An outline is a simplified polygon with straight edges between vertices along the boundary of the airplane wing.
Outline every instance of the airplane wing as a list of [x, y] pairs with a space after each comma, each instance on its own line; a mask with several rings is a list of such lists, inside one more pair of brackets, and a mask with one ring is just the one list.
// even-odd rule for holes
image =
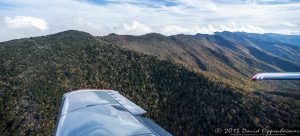
[[161, 136], [159, 135], [168, 136], [172, 135], [156, 124], [151, 120], [142, 116], [146, 111], [135, 104], [120, 94], [117, 91], [111, 90], [83, 89], [74, 91], [64, 94], [60, 110], [57, 121], [55, 132], [54, 134], [57, 136], [78, 136], [99, 135], [112, 136], [116, 135], [121, 136], [138, 136], [142, 135], [153, 136]]
[[251, 78], [253, 79], [251, 80], [255, 80], [253, 81], [258, 80], [300, 80], [300, 72], [284, 72], [286, 73], [282, 72], [284, 73], [261, 73], [257, 74]]

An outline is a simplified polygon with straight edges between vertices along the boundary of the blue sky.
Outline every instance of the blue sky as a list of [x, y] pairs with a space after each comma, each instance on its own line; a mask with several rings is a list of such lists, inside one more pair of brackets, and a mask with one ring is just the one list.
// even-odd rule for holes
[[258, 33], [269, 33], [292, 34], [300, 35], [300, 0], [204, 0], [53, 0], [49, 1], [43, 0], [0, 0], [0, 41], [4, 41], [12, 39], [50, 34], [71, 29], [79, 30], [88, 32], [94, 35], [106, 35], [111, 33], [137, 35], [140, 35], [153, 32], [169, 35], [180, 34], [190, 34], [203, 33], [212, 34], [217, 31], [240, 31]]

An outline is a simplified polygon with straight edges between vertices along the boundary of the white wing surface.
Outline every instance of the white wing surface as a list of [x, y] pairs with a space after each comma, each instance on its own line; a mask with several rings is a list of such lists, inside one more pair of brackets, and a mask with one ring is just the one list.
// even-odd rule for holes
[[122, 136], [130, 136], [145, 135], [149, 136], [154, 135], [165, 135], [170, 136], [170, 134], [162, 128], [150, 120], [142, 116], [147, 112], [120, 94], [116, 91], [112, 90], [82, 89], [80, 90], [74, 91], [65, 94], [62, 99], [62, 103], [56, 126], [55, 133], [56, 136], [84, 136], [93, 135]]

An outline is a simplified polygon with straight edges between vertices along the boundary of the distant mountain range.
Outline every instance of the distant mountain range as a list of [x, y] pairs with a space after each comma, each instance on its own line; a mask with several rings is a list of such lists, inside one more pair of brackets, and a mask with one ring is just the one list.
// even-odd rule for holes
[[[113, 34], [102, 37], [98, 37], [98, 39], [114, 43], [122, 47], [142, 53], [157, 56], [164, 60], [171, 60], [183, 64], [188, 67], [192, 68], [215, 80], [237, 87], [251, 90], [260, 89], [267, 87], [272, 87], [268, 89], [276, 89], [273, 84], [279, 84], [275, 82], [268, 82], [270, 85], [252, 82], [248, 79], [256, 73], [261, 72], [272, 72], [287, 71], [291, 72], [300, 71], [300, 44], [296, 42], [300, 40], [300, 36], [291, 36], [272, 34], [255, 34], [240, 32], [216, 32], [215, 35], [198, 34], [196, 35], [182, 35], [166, 36], [156, 33], [152, 33], [140, 36], [120, 35]], [[278, 86], [288, 88], [300, 88], [300, 84], [296, 82], [281, 82]]]
[[250, 77], [257, 72], [290, 71], [300, 71], [299, 58], [299, 36], [289, 36], [270, 34], [257, 34], [222, 32], [211, 35], [198, 34], [194, 35], [182, 35], [166, 36], [154, 33], [140, 36], [120, 35], [113, 34], [101, 37], [96, 37], [84, 32], [72, 30], [55, 34], [38, 37], [19, 39], [0, 43], [0, 135], [52, 135], [62, 96], [66, 92], [82, 88], [113, 88], [149, 112], [146, 115], [174, 135], [213, 135], [216, 128], [298, 128], [300, 123], [300, 103], [299, 82], [251, 82]]

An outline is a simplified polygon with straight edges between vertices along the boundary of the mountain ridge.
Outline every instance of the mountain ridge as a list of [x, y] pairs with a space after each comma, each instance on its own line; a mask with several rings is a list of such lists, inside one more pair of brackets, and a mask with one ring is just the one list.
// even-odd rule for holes
[[[100, 39], [116, 43], [122, 47], [142, 53], [157, 56], [162, 59], [171, 60], [186, 65], [187, 67], [191, 67], [215, 79], [220, 80], [228, 84], [233, 84], [238, 83], [244, 85], [239, 87], [243, 89], [246, 81], [250, 89], [254, 86], [262, 86], [258, 84], [250, 82], [249, 78], [256, 73], [264, 71], [266, 72], [295, 71], [300, 71], [300, 65], [289, 60], [280, 58], [271, 52], [266, 51], [256, 46], [250, 46], [244, 45], [238, 42], [227, 40], [229, 39], [220, 35], [209, 35], [205, 34], [187, 35], [180, 35], [166, 36], [158, 34], [150, 34], [146, 35], [138, 36], [122, 35], [118, 35], [98, 37]], [[236, 77], [233, 82], [225, 75], [232, 75], [229, 77]], [[297, 59], [297, 53], [292, 57]], [[236, 81], [242, 79], [241, 82]], [[239, 86], [238, 84], [233, 86]]]
[[[51, 135], [55, 126], [56, 118], [63, 93], [81, 88], [113, 88], [141, 107], [148, 111], [147, 117], [149, 117], [174, 135], [214, 135], [214, 128], [293, 128], [298, 127], [300, 114], [298, 97], [286, 97], [292, 94], [274, 94], [261, 91], [249, 92], [224, 84], [216, 82], [206, 77], [202, 73], [198, 73], [179, 63], [174, 63], [168, 60], [162, 60], [158, 57], [144, 54], [121, 47], [114, 42], [109, 42], [89, 34], [75, 31], [67, 31], [56, 34], [16, 40], [0, 43], [0, 133], [4, 135]], [[188, 48], [189, 52], [195, 55], [201, 49], [206, 51], [210, 49], [212, 53], [218, 49], [214, 44], [208, 47], [196, 49]], [[189, 40], [181, 40], [183, 35], [171, 38], [183, 43]], [[170, 40], [165, 37], [161, 40]]]

